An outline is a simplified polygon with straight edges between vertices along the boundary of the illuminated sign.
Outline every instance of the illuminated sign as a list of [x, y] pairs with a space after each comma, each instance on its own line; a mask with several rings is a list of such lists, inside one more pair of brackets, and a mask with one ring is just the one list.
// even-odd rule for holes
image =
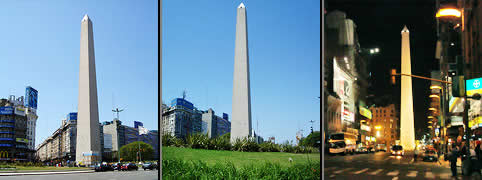
[[359, 109], [359, 113], [364, 116], [368, 118], [368, 119], [372, 119], [372, 115], [371, 111], [365, 108], [360, 106]]
[[482, 117], [480, 116], [477, 117], [469, 121], [469, 128], [472, 128], [473, 129], [478, 127], [482, 127]]
[[360, 129], [365, 131], [369, 131], [367, 132], [371, 131], [371, 128], [369, 126], [365, 125], [361, 125]]
[[478, 78], [474, 79], [466, 80], [466, 90], [467, 96], [472, 96], [477, 93], [482, 95], [482, 78]]

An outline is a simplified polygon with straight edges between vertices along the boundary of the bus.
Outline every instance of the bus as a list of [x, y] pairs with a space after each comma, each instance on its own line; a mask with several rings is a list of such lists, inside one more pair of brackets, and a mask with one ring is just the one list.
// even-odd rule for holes
[[335, 133], [330, 135], [328, 140], [329, 144], [329, 153], [332, 154], [343, 154], [341, 155], [350, 154], [355, 154], [357, 136], [353, 134], [342, 132], [340, 133]]

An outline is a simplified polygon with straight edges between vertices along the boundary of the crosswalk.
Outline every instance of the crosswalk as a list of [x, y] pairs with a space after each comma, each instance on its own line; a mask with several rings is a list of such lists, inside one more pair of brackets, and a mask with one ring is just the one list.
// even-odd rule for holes
[[438, 179], [451, 179], [451, 175], [450, 171], [438, 174], [434, 174], [429, 170], [425, 169], [417, 170], [413, 170], [403, 171], [390, 169], [376, 168], [369, 168], [363, 167], [359, 168], [347, 167], [325, 167], [323, 172], [329, 174], [330, 179], [339, 175], [360, 175], [383, 176], [389, 176], [394, 178], [392, 179], [407, 178], [415, 178]]

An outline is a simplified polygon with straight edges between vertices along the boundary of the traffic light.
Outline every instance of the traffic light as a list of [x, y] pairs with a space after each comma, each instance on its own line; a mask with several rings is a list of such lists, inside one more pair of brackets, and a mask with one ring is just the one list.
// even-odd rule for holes
[[454, 76], [452, 80], [452, 96], [457, 97], [463, 97], [465, 92], [464, 76]]
[[396, 79], [395, 74], [396, 76], [396, 69], [391, 69], [391, 83], [392, 85], [396, 84]]

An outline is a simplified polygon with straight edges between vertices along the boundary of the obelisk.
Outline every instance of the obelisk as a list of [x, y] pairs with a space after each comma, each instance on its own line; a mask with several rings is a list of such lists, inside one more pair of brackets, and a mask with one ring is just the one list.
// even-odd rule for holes
[[[411, 76], [401, 75], [401, 107], [400, 120], [401, 124], [400, 135], [400, 140], [401, 144], [405, 150], [413, 150], [415, 147], [415, 133], [414, 122], [413, 103], [412, 80]], [[401, 32], [402, 39], [401, 60], [401, 74], [411, 75], [411, 65], [410, 48], [409, 31], [406, 26], [405, 26]]]
[[249, 64], [248, 55], [247, 25], [246, 16], [246, 8], [242, 2], [237, 9], [236, 35], [235, 42], [234, 72], [233, 83], [232, 110], [231, 135], [231, 142], [235, 142], [235, 139], [239, 139], [250, 136], [252, 131], [251, 127], [251, 115], [250, 92]]
[[95, 57], [93, 35], [92, 22], [86, 14], [81, 22], [80, 58], [79, 75], [79, 85], [78, 108], [77, 133], [76, 152], [76, 162], [87, 165], [93, 165], [101, 160], [100, 147], [99, 121], [98, 108], [98, 103], [96, 79]]

